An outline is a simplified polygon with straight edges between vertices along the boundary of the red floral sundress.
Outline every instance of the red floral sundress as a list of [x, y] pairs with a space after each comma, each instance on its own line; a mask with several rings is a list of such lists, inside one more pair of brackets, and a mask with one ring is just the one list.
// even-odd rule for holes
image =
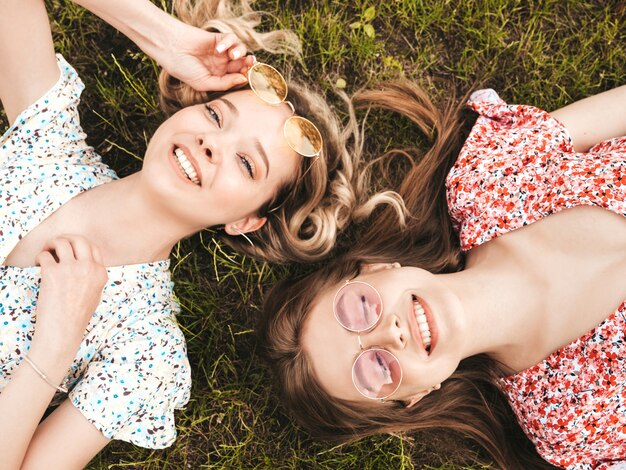
[[[559, 211], [581, 205], [599, 206], [626, 216], [626, 136], [600, 143], [585, 153], [576, 153], [564, 126], [545, 112], [535, 107], [505, 104], [493, 90], [481, 90], [473, 94], [468, 104], [480, 115], [446, 181], [449, 211], [464, 251]], [[597, 327], [534, 366], [515, 375], [497, 380], [497, 385], [506, 396], [522, 428], [545, 460], [559, 467], [578, 470], [626, 468], [626, 301]]]

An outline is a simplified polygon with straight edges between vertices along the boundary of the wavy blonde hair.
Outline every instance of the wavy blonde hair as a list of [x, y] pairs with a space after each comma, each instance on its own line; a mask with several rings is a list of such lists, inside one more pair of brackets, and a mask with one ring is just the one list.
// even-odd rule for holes
[[[314, 122], [324, 137], [324, 145], [319, 158], [303, 158], [297, 173], [291, 181], [278, 190], [272, 200], [264, 202], [258, 214], [267, 217], [267, 223], [258, 230], [248, 234], [254, 242], [253, 247], [240, 237], [229, 236], [219, 229], [217, 235], [237, 251], [275, 262], [296, 261], [314, 261], [328, 254], [334, 246], [337, 235], [352, 219], [365, 217], [379, 204], [391, 204], [402, 218], [405, 210], [401, 199], [395, 192], [383, 192], [369, 195], [368, 171], [361, 175], [361, 141], [352, 106], [345, 95], [340, 95], [347, 107], [349, 119], [345, 126], [341, 125], [332, 109], [321, 95], [305, 84], [289, 81], [289, 100], [293, 105], [297, 114]], [[262, 15], [252, 9], [248, 0], [174, 0], [174, 13], [184, 22], [207, 30], [236, 34], [250, 51], [262, 51], [300, 55], [300, 41], [293, 32], [286, 30], [259, 32], [254, 29], [261, 23]], [[162, 70], [159, 80], [162, 108], [168, 116], [184, 107], [209, 101], [224, 93], [198, 92]], [[271, 207], [279, 208], [268, 212]]]

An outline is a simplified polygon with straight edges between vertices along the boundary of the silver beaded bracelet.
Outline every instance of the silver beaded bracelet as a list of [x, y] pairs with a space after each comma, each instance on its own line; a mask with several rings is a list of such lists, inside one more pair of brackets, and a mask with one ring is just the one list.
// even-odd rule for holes
[[47, 375], [26, 355], [24, 359], [41, 378], [49, 385], [54, 388], [58, 391], [66, 394], [68, 393], [68, 389], [64, 387], [55, 384], [49, 380]]

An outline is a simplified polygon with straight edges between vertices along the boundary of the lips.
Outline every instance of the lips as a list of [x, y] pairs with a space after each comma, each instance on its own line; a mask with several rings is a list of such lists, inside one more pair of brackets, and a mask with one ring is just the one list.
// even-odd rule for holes
[[171, 158], [178, 173], [188, 182], [197, 186], [200, 186], [201, 178], [201, 174], [197, 163], [187, 148], [183, 146], [174, 146], [170, 153]]

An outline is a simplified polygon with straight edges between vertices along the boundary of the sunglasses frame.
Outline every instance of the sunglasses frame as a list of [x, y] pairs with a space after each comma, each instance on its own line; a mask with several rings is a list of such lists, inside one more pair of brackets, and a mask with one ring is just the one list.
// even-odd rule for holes
[[[259, 99], [270, 105], [276, 106], [282, 103], [288, 104], [293, 114], [285, 122], [283, 128], [283, 134], [290, 148], [299, 155], [306, 158], [315, 158], [319, 157], [323, 149], [323, 144], [324, 140], [321, 132], [317, 126], [310, 120], [296, 114], [293, 104], [287, 100], [288, 90], [287, 82], [284, 77], [277, 69], [270, 65], [260, 62], [255, 62], [253, 66], [248, 69], [247, 75], [249, 87]], [[251, 79], [254, 69], [261, 67], [265, 67], [273, 71], [281, 80], [285, 88], [285, 96], [277, 102], [270, 101], [264, 98], [260, 92], [256, 90]], [[300, 151], [293, 145], [288, 136], [288, 126], [295, 121], [301, 121], [311, 126], [316, 132], [320, 140], [319, 150], [313, 154], [305, 154]], [[296, 125], [300, 130], [303, 126]]]
[[[402, 382], [403, 376], [403, 369], [399, 360], [392, 352], [382, 347], [374, 346], [364, 349], [360, 338], [360, 334], [370, 332], [379, 324], [383, 314], [384, 308], [382, 297], [376, 288], [367, 282], [351, 280], [349, 279], [338, 289], [333, 299], [333, 313], [339, 325], [346, 330], [357, 334], [359, 345], [361, 350], [359, 354], [355, 359], [352, 366], [352, 382], [358, 392], [366, 398], [383, 402], [397, 391]], [[360, 358], [370, 351], [384, 351], [390, 355], [398, 363], [400, 371], [400, 377], [396, 388], [390, 393], [382, 397], [371, 397], [362, 392], [357, 385], [355, 378], [355, 371], [356, 365]], [[367, 328], [362, 330], [356, 330], [348, 328], [339, 320], [336, 307], [337, 299], [341, 291], [349, 285], [358, 283], [369, 287], [377, 294], [381, 308], [380, 313], [374, 324]]]
[[[363, 281], [346, 280], [346, 281], [338, 290], [335, 295], [333, 299], [333, 312], [336, 320], [342, 327], [348, 331], [356, 333], [362, 333], [370, 331], [376, 327], [380, 321], [380, 319], [382, 316], [384, 307], [380, 293], [371, 285]], [[369, 327], [365, 329], [359, 330], [349, 328], [342, 323], [339, 319], [337, 312], [336, 306], [338, 297], [341, 291], [350, 285], [355, 284], [362, 284], [367, 286], [373, 290], [376, 294], [380, 302], [381, 310], [379, 315], [375, 322]]]

